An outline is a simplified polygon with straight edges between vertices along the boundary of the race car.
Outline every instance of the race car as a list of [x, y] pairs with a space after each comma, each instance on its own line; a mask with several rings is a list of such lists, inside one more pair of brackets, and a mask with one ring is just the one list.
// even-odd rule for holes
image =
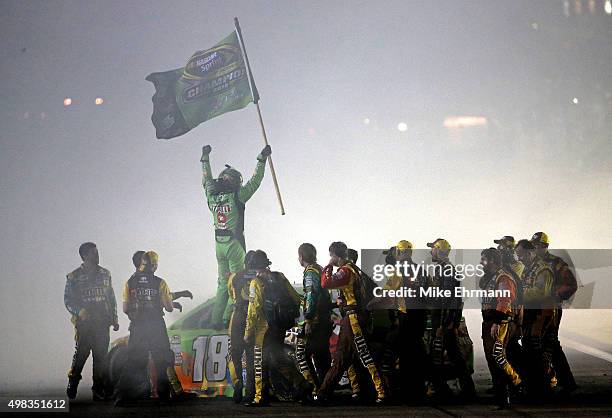
[[[175, 376], [169, 376], [173, 386], [178, 382], [184, 392], [192, 393], [202, 397], [233, 396], [233, 388], [229, 371], [227, 366], [228, 360], [229, 336], [226, 330], [211, 329], [211, 318], [215, 301], [213, 297], [188, 312], [167, 328], [170, 345], [175, 357]], [[127, 348], [129, 336], [124, 336], [111, 342], [108, 360], [108, 372], [111, 383], [114, 387], [118, 381], [123, 367], [127, 359]], [[272, 388], [278, 399], [290, 398], [291, 389], [281, 376], [272, 371]], [[296, 327], [287, 331], [286, 340], [287, 345], [286, 349], [289, 356], [294, 357], [294, 350], [298, 329]], [[155, 397], [155, 387], [151, 387], [151, 377], [156, 371], [152, 361], [149, 361], [149, 382], [143, 382], [144, 391], [150, 391]]]
[[[233, 396], [233, 388], [229, 371], [227, 366], [228, 360], [229, 336], [226, 330], [211, 329], [212, 312], [215, 301], [213, 297], [188, 312], [167, 328], [171, 347], [175, 358], [175, 376], [169, 376], [174, 387], [179, 384], [183, 391], [202, 397]], [[109, 377], [113, 387], [117, 382], [127, 358], [128, 335], [113, 341], [110, 345], [108, 368]], [[373, 315], [372, 325], [373, 329], [371, 342], [374, 353], [382, 353], [382, 346], [387, 325], [385, 311]], [[283, 400], [291, 399], [292, 387], [275, 370], [271, 370], [271, 386], [276, 398]], [[463, 319], [459, 332], [460, 338], [460, 347], [469, 365], [473, 366], [473, 346]], [[299, 325], [287, 331], [285, 340], [287, 354], [293, 358]], [[331, 316], [336, 326], [330, 338], [330, 352], [334, 352], [337, 346], [340, 320], [339, 312], [336, 308]], [[155, 398], [155, 387], [151, 385], [153, 375], [156, 371], [152, 361], [149, 361], [149, 382], [143, 382], [143, 392], [151, 393]], [[428, 324], [425, 342], [428, 347], [431, 336], [431, 328]], [[340, 383], [341, 387], [348, 386], [348, 379], [345, 375]], [[452, 370], [450, 363], [445, 359], [446, 370]], [[454, 379], [453, 375], [449, 372], [448, 379]]]
[[[233, 392], [230, 375], [227, 366], [229, 337], [226, 330], [218, 330], [211, 328], [211, 317], [215, 298], [211, 298], [188, 312], [167, 328], [172, 351], [174, 351], [176, 376], [170, 376], [171, 380], [176, 378], [185, 392], [191, 392], [203, 397], [226, 396], [232, 396]], [[124, 364], [127, 359], [127, 346], [129, 337], [126, 336], [113, 341], [110, 346], [108, 366], [109, 370], [109, 378], [114, 386], [117, 382]], [[150, 361], [149, 371], [150, 375], [156, 371]]]

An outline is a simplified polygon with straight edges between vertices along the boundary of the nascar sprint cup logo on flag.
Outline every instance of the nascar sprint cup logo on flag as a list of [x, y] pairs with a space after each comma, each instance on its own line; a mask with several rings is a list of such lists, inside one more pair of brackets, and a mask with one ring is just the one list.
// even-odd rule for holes
[[150, 74], [146, 79], [155, 85], [156, 91], [153, 97], [154, 108], [152, 118], [157, 138], [170, 139], [184, 134], [204, 122], [222, 114], [243, 108], [253, 100], [252, 88], [256, 91], [255, 87], [250, 85], [248, 74], [237, 34], [233, 31], [230, 35], [211, 48], [194, 53], [189, 59], [185, 67], [164, 72]]
[[[183, 79], [186, 83], [196, 83], [184, 89], [181, 95], [183, 102], [188, 103], [197, 100], [203, 96], [214, 94], [220, 99], [216, 104], [219, 109], [228, 101], [237, 99], [239, 91], [234, 87], [239, 86], [241, 81], [246, 80], [247, 72], [242, 58], [240, 49], [237, 45], [227, 44], [223, 44], [206, 51], [199, 51], [192, 56], [185, 67]], [[219, 95], [231, 89], [229, 94]]]

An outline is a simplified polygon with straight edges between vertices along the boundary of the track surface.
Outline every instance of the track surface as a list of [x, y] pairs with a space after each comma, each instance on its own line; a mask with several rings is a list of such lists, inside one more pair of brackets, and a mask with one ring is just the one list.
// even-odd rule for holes
[[[395, 406], [376, 407], [354, 406], [347, 402], [339, 401], [335, 404], [324, 407], [301, 406], [293, 403], [275, 403], [266, 408], [249, 408], [235, 404], [228, 399], [196, 399], [168, 406], [160, 406], [152, 402], [142, 402], [134, 406], [118, 408], [113, 406], [112, 402], [92, 402], [84, 381], [79, 396], [70, 406], [70, 415], [95, 417], [114, 416], [258, 416], [393, 416], [542, 416], [612, 416], [612, 363], [604, 358], [600, 358], [569, 348], [565, 350], [580, 388], [570, 397], [558, 398], [553, 402], [543, 405], [514, 405], [510, 410], [498, 411], [493, 404], [491, 396], [484, 393], [490, 384], [489, 375], [481, 358], [477, 362], [474, 377], [479, 395], [479, 400], [469, 405], [454, 404], [417, 407]], [[58, 387], [48, 390], [5, 392], [0, 393], [1, 398], [25, 396], [63, 396], [64, 387]]]

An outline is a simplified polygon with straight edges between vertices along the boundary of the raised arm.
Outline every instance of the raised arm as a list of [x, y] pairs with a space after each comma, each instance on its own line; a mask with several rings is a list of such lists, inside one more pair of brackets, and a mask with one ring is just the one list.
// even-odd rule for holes
[[334, 289], [346, 286], [350, 283], [352, 272], [348, 268], [344, 266], [339, 268], [336, 273], [333, 273], [333, 266], [328, 264], [323, 270], [321, 277], [321, 287], [328, 289]]
[[201, 158], [203, 179], [202, 180], [202, 184], [204, 189], [207, 196], [209, 196], [213, 190], [213, 180], [209, 158], [209, 155], [211, 151], [211, 146], [207, 145], [202, 148], [202, 154]]
[[271, 149], [268, 144], [260, 153], [257, 158], [257, 163], [255, 171], [253, 175], [246, 184], [241, 187], [239, 193], [239, 198], [242, 203], [246, 203], [253, 195], [260, 186], [263, 179], [264, 174], [265, 170], [265, 163], [267, 159], [271, 154]]

